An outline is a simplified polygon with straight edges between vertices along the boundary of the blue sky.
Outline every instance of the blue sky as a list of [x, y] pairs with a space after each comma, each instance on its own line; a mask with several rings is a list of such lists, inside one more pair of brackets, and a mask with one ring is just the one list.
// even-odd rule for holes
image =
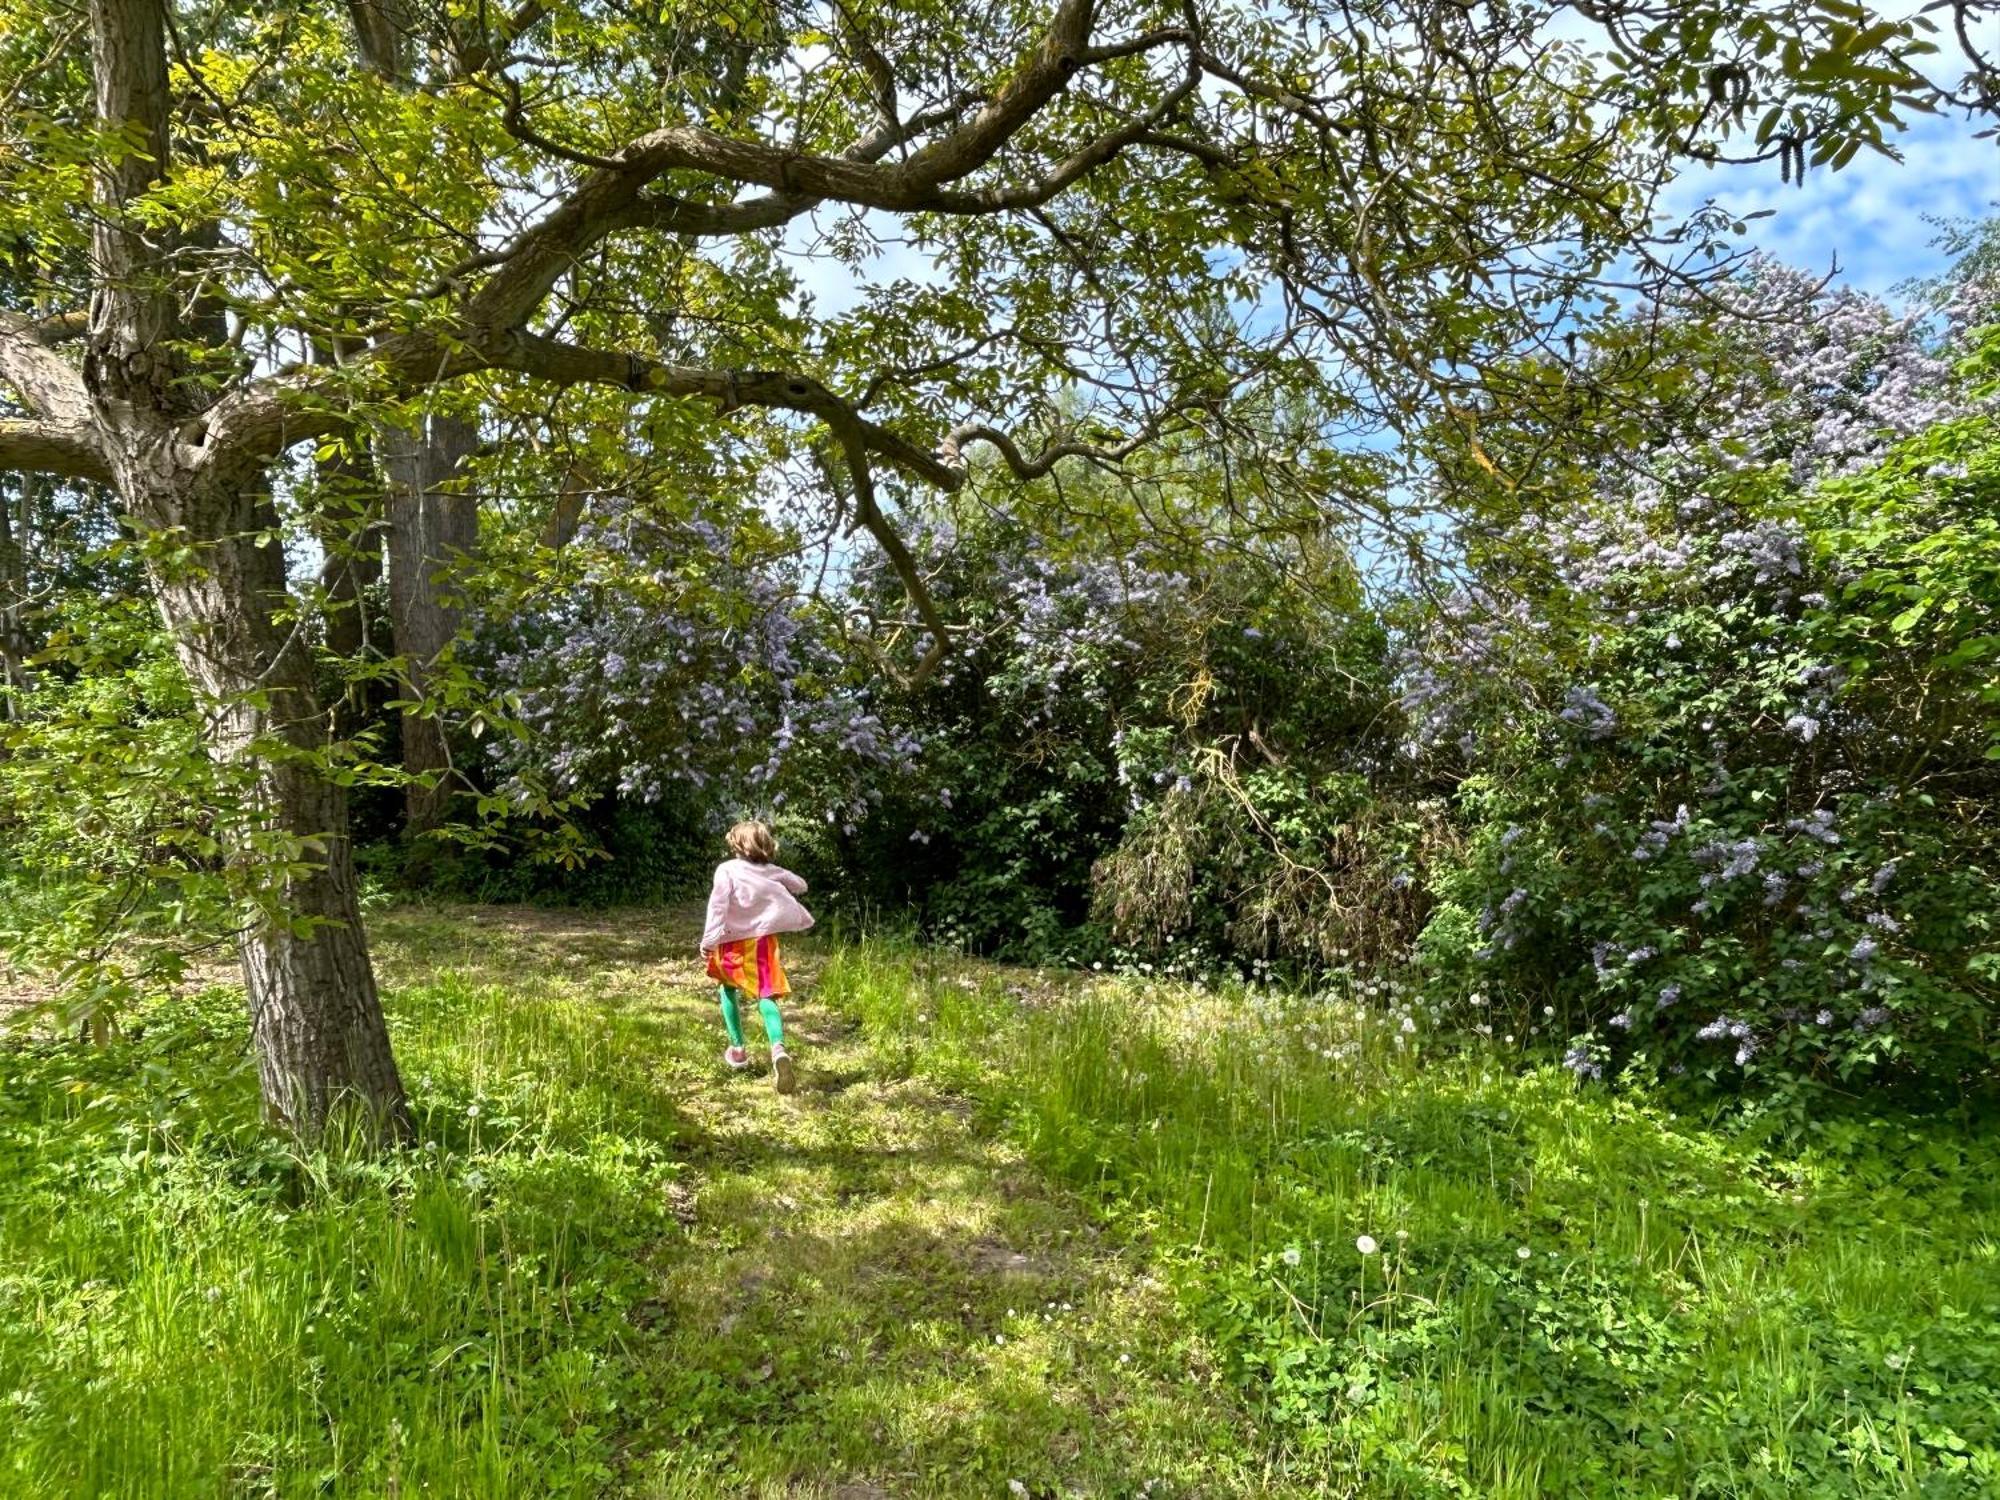
[[[1979, 219], [2000, 213], [2000, 139], [1975, 140], [1973, 124], [1920, 115], [1896, 143], [1905, 158], [1900, 162], [1864, 150], [1841, 172], [1813, 171], [1802, 187], [1781, 184], [1775, 165], [1708, 168], [1692, 165], [1664, 196], [1662, 212], [1679, 217], [1712, 197], [1739, 215], [1771, 208], [1773, 216], [1750, 225], [1750, 242], [1801, 268], [1825, 272], [1838, 266], [1841, 281], [1883, 294], [1908, 277], [1932, 274], [1944, 265], [1925, 215]], [[857, 303], [861, 292], [843, 266], [831, 259], [797, 255], [793, 261], [824, 315], [836, 315]], [[888, 240], [866, 273], [867, 282], [881, 286], [903, 276], [922, 282], [930, 275], [930, 258], [900, 242], [890, 216], [869, 215], [873, 227]], [[816, 234], [810, 219], [794, 225], [787, 237], [789, 249], [802, 252]]]
[[1813, 171], [1801, 187], [1781, 185], [1774, 166], [1691, 168], [1668, 190], [1664, 207], [1683, 214], [1711, 197], [1739, 215], [1765, 208], [1776, 210], [1773, 217], [1750, 225], [1752, 242], [1801, 268], [1825, 272], [1838, 264], [1843, 282], [1882, 294], [1910, 276], [1932, 274], [1945, 264], [1925, 215], [1980, 219], [2000, 212], [2000, 139], [1973, 140], [1974, 127], [1964, 122], [1917, 115], [1917, 123], [1896, 142], [1906, 159], [1900, 163], [1863, 151], [1841, 172]]

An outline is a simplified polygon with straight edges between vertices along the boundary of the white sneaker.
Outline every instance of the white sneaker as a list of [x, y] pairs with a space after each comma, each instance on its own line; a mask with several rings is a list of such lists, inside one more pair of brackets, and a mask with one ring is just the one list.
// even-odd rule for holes
[[728, 1067], [735, 1071], [741, 1071], [747, 1069], [750, 1065], [747, 1050], [741, 1047], [731, 1046], [725, 1049], [723, 1059]]
[[770, 1050], [776, 1087], [778, 1093], [788, 1095], [794, 1092], [797, 1084], [796, 1071], [792, 1061], [782, 1044], [774, 1044]]

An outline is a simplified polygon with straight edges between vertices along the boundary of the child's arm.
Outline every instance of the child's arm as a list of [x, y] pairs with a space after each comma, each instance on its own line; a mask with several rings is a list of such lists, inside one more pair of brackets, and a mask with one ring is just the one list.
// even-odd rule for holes
[[808, 884], [803, 878], [783, 867], [773, 865], [768, 867], [770, 873], [776, 880], [795, 896], [805, 894], [808, 889]]
[[731, 881], [725, 869], [718, 867], [715, 873], [706, 911], [705, 925], [701, 943], [701, 951], [707, 953], [721, 944], [731, 891]]

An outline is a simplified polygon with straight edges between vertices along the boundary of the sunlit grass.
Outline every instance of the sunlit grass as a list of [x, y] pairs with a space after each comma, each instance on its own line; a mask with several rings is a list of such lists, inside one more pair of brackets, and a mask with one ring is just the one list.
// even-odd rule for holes
[[591, 918], [512, 909], [388, 912], [376, 939], [422, 1144], [386, 1161], [337, 1151], [298, 1158], [259, 1126], [238, 997], [222, 990], [155, 1008], [108, 1050], [22, 1035], [0, 1049], [0, 1495], [953, 1496], [1398, 1495], [1991, 1495], [2000, 1367], [2000, 1151], [1992, 1135], [1936, 1122], [1855, 1118], [1783, 1147], [1658, 1096], [1585, 1087], [1496, 1038], [1448, 1048], [1393, 989], [1298, 996], [998, 969], [883, 941], [799, 946], [792, 1027], [806, 1085], [792, 1100], [717, 1066], [720, 1033], [683, 912]]
[[15, 1495], [140, 1496], [343, 1493], [592, 1494], [609, 1474], [603, 1440], [626, 1378], [612, 1374], [624, 1303], [642, 1293], [633, 1256], [663, 1231], [662, 1187], [674, 1176], [668, 1122], [631, 1098], [629, 1059], [646, 1045], [644, 1026], [605, 1017], [579, 996], [477, 989], [447, 979], [398, 997], [397, 1032], [418, 1087], [423, 1149], [384, 1162], [338, 1151], [297, 1158], [257, 1128], [252, 1080], [240, 1069], [240, 1001], [217, 993], [146, 1016], [137, 1038], [102, 1053], [49, 1043], [0, 1051], [4, 1226], [0, 1231], [0, 1380], [11, 1418], [0, 1432], [0, 1487]]
[[721, 1035], [684, 913], [605, 918], [465, 909], [386, 913], [376, 934], [395, 1038], [420, 1123], [420, 1147], [382, 1161], [337, 1150], [299, 1158], [259, 1127], [238, 995], [219, 990], [150, 1009], [102, 1052], [50, 1034], [0, 1041], [0, 1496], [996, 1495], [1015, 1480], [1044, 1491], [1127, 1496], [1151, 1476], [1186, 1494], [1206, 1483], [1251, 1492], [1258, 1445], [1234, 1402], [1188, 1372], [1189, 1338], [1171, 1359], [1152, 1336], [1175, 1325], [1169, 1292], [1101, 1244], [1086, 1216], [932, 1086], [876, 1070], [858, 1033], [802, 996], [790, 1013], [806, 1087], [791, 1101], [717, 1066]]
[[885, 1063], [946, 1078], [1006, 1115], [1034, 1162], [1087, 1192], [1097, 1211], [1172, 1269], [1184, 1308], [1212, 1338], [1294, 1476], [1372, 1494], [1991, 1494], [2000, 1488], [2000, 1137], [1920, 1121], [1837, 1121], [1797, 1146], [1763, 1146], [1723, 1120], [1676, 1112], [1660, 1099], [1579, 1086], [1562, 1068], [1522, 1066], [1519, 1050], [1483, 1038], [1447, 1051], [1426, 1035], [1422, 1010], [1368, 1003], [1342, 986], [1313, 997], [1206, 992], [1123, 979], [1059, 997], [885, 947], [840, 953], [826, 975], [829, 995], [865, 1015]]

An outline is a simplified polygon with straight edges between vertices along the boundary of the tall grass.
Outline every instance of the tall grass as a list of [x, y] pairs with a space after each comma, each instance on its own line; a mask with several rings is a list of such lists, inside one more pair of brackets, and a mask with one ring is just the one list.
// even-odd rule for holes
[[668, 1163], [658, 1110], [644, 1096], [646, 1026], [549, 989], [508, 992], [446, 979], [399, 995], [395, 1026], [420, 1115], [425, 1149], [381, 1161], [337, 1149], [295, 1156], [258, 1128], [254, 1081], [242, 1064], [240, 999], [219, 991], [145, 1016], [138, 1040], [100, 1053], [57, 1042], [0, 1049], [0, 1390], [11, 1394], [0, 1432], [0, 1491], [10, 1496], [583, 1495], [599, 1493], [612, 1470], [611, 1433], [626, 1385], [624, 1311], [643, 1291], [642, 1249], [660, 1235]]
[[1776, 1145], [1643, 1092], [1587, 1087], [1495, 1040], [1443, 1048], [1425, 1033], [1426, 1016], [1381, 985], [1302, 997], [1243, 991], [1222, 995], [1123, 980], [1054, 993], [878, 944], [841, 954], [826, 975], [829, 996], [864, 1016], [886, 1065], [924, 1070], [974, 1093], [1007, 1119], [1041, 1165], [1068, 1181], [1175, 1272], [1184, 1305], [1226, 1351], [1234, 1378], [1295, 1470], [1350, 1493], [1374, 1495], [1994, 1495], [2000, 1481], [2000, 1134], [1931, 1121], [1863, 1118], [1830, 1122], [1801, 1144]]
[[[422, 1149], [386, 1157], [289, 1151], [260, 1127], [238, 996], [219, 991], [149, 1010], [108, 1050], [52, 1039], [0, 1044], [0, 1496], [553, 1496], [732, 1493], [752, 1452], [758, 1493], [824, 1493], [879, 1458], [926, 1494], [989, 1494], [1008, 1475], [1111, 1496], [1132, 1464], [1182, 1477], [1161, 1493], [1497, 1496], [1984, 1495], [2000, 1492], [2000, 1142], [1994, 1131], [1905, 1118], [1832, 1121], [1802, 1143], [1772, 1144], [1659, 1096], [1584, 1087], [1501, 1042], [1445, 1047], [1402, 995], [1374, 980], [1316, 997], [1206, 992], [1136, 981], [1053, 982], [876, 941], [834, 948], [817, 995], [866, 1022], [857, 1038], [817, 1011], [801, 1050], [823, 1091], [790, 1102], [719, 1078], [713, 1006], [659, 959], [685, 942], [653, 921], [597, 932], [592, 961], [571, 934], [495, 933], [469, 915], [395, 918], [391, 1020], [420, 1119]], [[1064, 1190], [1053, 1199], [928, 1088], [894, 1082], [915, 1073], [967, 1096]], [[1086, 1213], [1115, 1228], [1124, 1258], [1057, 1255]], [[1239, 1401], [1210, 1405], [1211, 1372]]]
[[[290, 1151], [260, 1125], [239, 994], [221, 991], [144, 1009], [104, 1051], [62, 1037], [0, 1034], [0, 1500], [76, 1497], [686, 1497], [991, 1496], [1025, 1482], [1038, 1494], [1130, 1497], [1146, 1475], [1158, 1496], [1259, 1491], [1260, 1446], [1229, 1397], [1137, 1352], [1172, 1314], [1168, 1291], [1100, 1253], [1078, 1206], [932, 1089], [870, 1069], [863, 1040], [803, 994], [787, 1010], [806, 1080], [797, 1096], [723, 1070], [713, 994], [689, 955], [699, 911], [569, 920], [522, 912], [405, 909], [383, 915], [375, 930], [392, 1030], [419, 1120], [419, 1148], [387, 1155]], [[817, 964], [808, 942], [790, 954], [802, 980]]]

